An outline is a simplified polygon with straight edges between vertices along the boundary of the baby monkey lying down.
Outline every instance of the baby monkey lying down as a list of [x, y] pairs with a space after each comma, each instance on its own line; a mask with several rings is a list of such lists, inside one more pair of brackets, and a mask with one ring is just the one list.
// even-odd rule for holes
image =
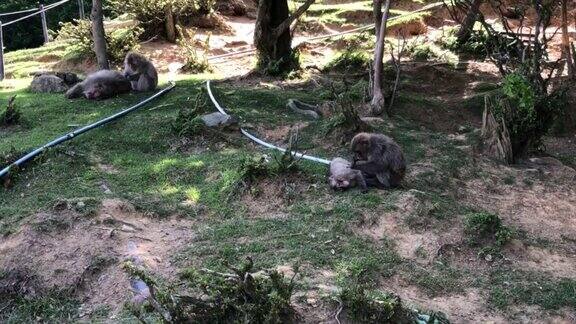
[[330, 164], [330, 169], [329, 184], [332, 189], [339, 190], [345, 190], [352, 187], [359, 186], [362, 192], [367, 192], [368, 188], [364, 178], [361, 171], [351, 169], [351, 163], [345, 159], [336, 157], [332, 160]]

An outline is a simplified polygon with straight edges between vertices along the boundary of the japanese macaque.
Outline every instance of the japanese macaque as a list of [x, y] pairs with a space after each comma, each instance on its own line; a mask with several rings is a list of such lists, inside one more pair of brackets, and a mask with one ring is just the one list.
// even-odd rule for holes
[[352, 139], [351, 148], [354, 154], [354, 161], [352, 165], [352, 169], [361, 171], [368, 186], [384, 189], [393, 188], [398, 186], [404, 177], [406, 169], [406, 162], [402, 151], [399, 145], [390, 138], [382, 134], [366, 133], [359, 133]]
[[339, 190], [345, 190], [357, 186], [361, 188], [362, 192], [369, 191], [361, 171], [351, 169], [351, 163], [343, 158], [334, 158], [330, 164], [330, 169], [329, 184], [332, 189]]
[[89, 75], [83, 82], [78, 83], [66, 92], [66, 97], [69, 99], [78, 98], [83, 96], [88, 99], [95, 100], [100, 100], [110, 98], [117, 95], [130, 92], [131, 88], [130, 82], [119, 72], [108, 70], [101, 70]]
[[142, 55], [133, 52], [127, 53], [124, 63], [124, 75], [131, 83], [133, 91], [150, 91], [156, 89], [158, 82], [158, 75], [156, 70], [152, 63]]

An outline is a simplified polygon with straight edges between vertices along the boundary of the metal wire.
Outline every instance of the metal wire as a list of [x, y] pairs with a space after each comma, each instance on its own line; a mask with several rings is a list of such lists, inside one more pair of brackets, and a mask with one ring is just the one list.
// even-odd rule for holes
[[71, 0], [63, 0], [53, 4], [45, 6], [43, 10], [39, 10], [33, 13], [16, 19], [3, 24], [3, 27], [5, 27], [29, 18], [47, 11], [63, 4], [70, 1]]
[[[364, 26], [360, 27], [346, 31], [324, 35], [317, 36], [305, 39], [292, 46], [296, 47], [304, 42], [318, 40], [323, 39], [327, 39], [348, 34], [356, 33], [371, 29], [375, 27], [375, 24], [371, 24]], [[421, 8], [414, 11], [389, 18], [388, 21], [392, 21], [403, 18], [403, 17], [417, 13], [427, 11], [444, 5], [444, 2], [437, 2], [425, 6]], [[253, 48], [236, 52], [228, 53], [210, 57], [208, 57], [208, 60], [213, 60], [230, 57], [243, 54], [252, 53], [257, 50]]]

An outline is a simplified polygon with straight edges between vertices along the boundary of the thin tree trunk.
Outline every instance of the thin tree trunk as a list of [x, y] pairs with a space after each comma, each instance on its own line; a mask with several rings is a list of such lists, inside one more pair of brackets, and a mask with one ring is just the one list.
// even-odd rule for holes
[[568, 31], [567, 6], [567, 0], [562, 0], [562, 8], [561, 12], [562, 20], [562, 42], [563, 54], [566, 59], [569, 79], [574, 79], [574, 68], [570, 44]]
[[379, 115], [383, 113], [385, 109], [385, 99], [382, 90], [382, 82], [383, 60], [386, 33], [390, 4], [390, 0], [386, 0], [384, 7], [379, 34], [376, 45], [376, 48], [373, 65], [374, 72], [372, 86], [373, 84], [373, 97], [371, 103], [372, 115]]
[[481, 4], [482, 4], [482, 0], [472, 0], [467, 14], [457, 34], [457, 41], [461, 44], [466, 42], [470, 37], [472, 33], [474, 25], [478, 18]]
[[165, 25], [167, 40], [172, 43], [176, 43], [176, 34], [174, 16], [172, 9], [172, 5], [170, 3], [166, 5], [165, 12], [166, 17], [165, 18]]
[[102, 0], [94, 0], [93, 2], [91, 14], [92, 24], [92, 34], [94, 41], [94, 52], [95, 52], [99, 68], [102, 69], [109, 69], [109, 63], [107, 58], [106, 43], [104, 26], [103, 21]]
[[373, 3], [373, 14], [374, 18], [375, 28], [376, 39], [380, 38], [379, 37], [380, 28], [381, 24], [382, 16], [382, 10], [383, 0], [374, 0]]

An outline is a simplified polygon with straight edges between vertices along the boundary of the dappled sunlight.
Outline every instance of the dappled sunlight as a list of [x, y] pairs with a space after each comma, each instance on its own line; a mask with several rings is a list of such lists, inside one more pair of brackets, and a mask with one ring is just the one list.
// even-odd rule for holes
[[177, 187], [172, 185], [166, 185], [159, 189], [159, 193], [164, 196], [171, 196], [179, 193], [180, 191], [181, 190]]
[[152, 170], [156, 173], [161, 173], [165, 171], [169, 168], [178, 165], [179, 161], [179, 160], [172, 158], [166, 158], [168, 159], [164, 159], [152, 166]]
[[204, 168], [205, 164], [202, 160], [194, 160], [188, 162], [189, 158], [183, 158], [179, 159], [175, 158], [166, 158], [152, 165], [152, 171], [156, 174], [161, 174], [166, 172], [172, 168], [182, 168], [188, 171], [200, 170]]
[[186, 190], [185, 191], [185, 196], [187, 199], [186, 203], [192, 205], [196, 205], [200, 199], [201, 195], [199, 188], [193, 187]]

